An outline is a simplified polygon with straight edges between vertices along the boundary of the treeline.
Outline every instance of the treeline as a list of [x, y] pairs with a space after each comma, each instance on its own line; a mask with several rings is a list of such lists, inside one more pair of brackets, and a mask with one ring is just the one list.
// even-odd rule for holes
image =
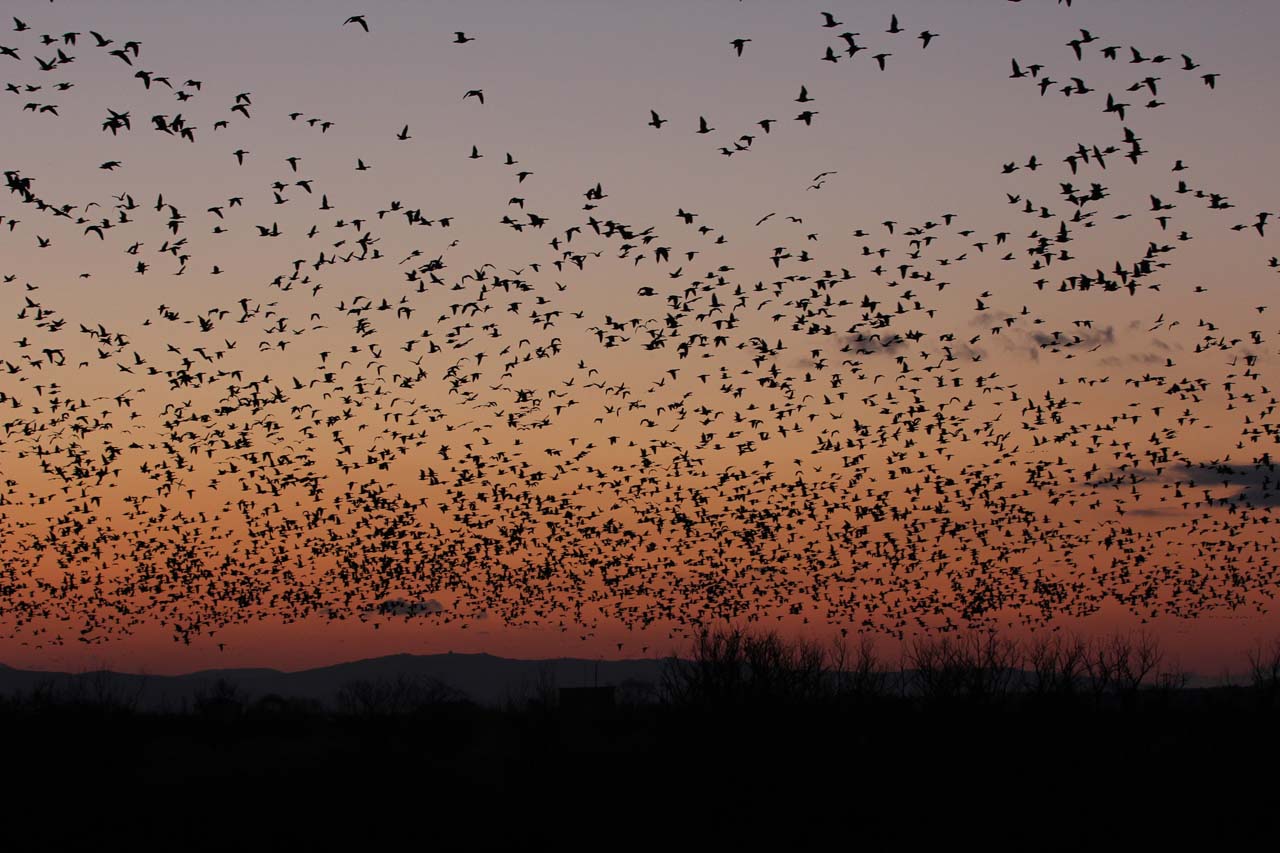
[[925, 708], [936, 704], [1011, 705], [1059, 704], [1100, 708], [1168, 702], [1174, 695], [1213, 692], [1272, 708], [1280, 696], [1280, 640], [1253, 648], [1247, 655], [1248, 683], [1189, 690], [1190, 676], [1171, 661], [1155, 636], [1144, 632], [1118, 632], [1089, 639], [1069, 633], [1045, 633], [1024, 642], [990, 632], [918, 637], [906, 643], [897, 659], [882, 655], [868, 635], [849, 643], [842, 639], [827, 645], [807, 639], [787, 640], [775, 632], [751, 631], [733, 627], [702, 631], [694, 640], [689, 656], [669, 659], [653, 701], [679, 707], [722, 707], [759, 704], [802, 704], [853, 705], [890, 702]]
[[[251, 806], [278, 823], [282, 796], [305, 802], [303, 828], [327, 828], [362, 797], [381, 815], [432, 814], [431, 833], [455, 825], [503, 842], [522, 843], [530, 837], [564, 840], [566, 827], [594, 821], [599, 835], [642, 829], [664, 808], [684, 807], [706, 824], [709, 843], [735, 833], [757, 839], [763, 821], [783, 821], [786, 840], [809, 845], [849, 829], [852, 814], [862, 835], [879, 821], [893, 841], [938, 807], [960, 815], [950, 826], [971, 826], [973, 814], [1007, 827], [1008, 815], [1043, 816], [1083, 791], [1104, 807], [1146, 801], [1145, 814], [1188, 800], [1189, 783], [1244, 803], [1245, 781], [1280, 760], [1280, 643], [1249, 654], [1250, 683], [1191, 688], [1149, 635], [1121, 634], [1087, 640], [1056, 634], [1021, 642], [986, 634], [920, 638], [889, 659], [868, 640], [823, 644], [750, 629], [703, 631], [682, 654], [668, 658], [658, 680], [592, 688], [561, 688], [548, 668], [512, 689], [504, 704], [482, 706], [437, 680], [403, 676], [349, 681], [326, 703], [275, 695], [253, 696], [229, 680], [209, 682], [184, 705], [160, 712], [144, 708], [136, 690], [103, 675], [47, 684], [0, 701], [0, 748], [34, 800], [55, 791], [86, 791], [74, 805], [103, 803], [103, 826], [145, 807], [149, 817], [137, 825], [161, 842], [240, 824], [234, 820], [190, 822], [210, 804], [236, 803], [232, 816]], [[291, 815], [285, 844], [297, 829]]]
[[[1120, 632], [1088, 638], [1068, 633], [1047, 633], [1022, 641], [990, 632], [918, 637], [904, 644], [898, 657], [884, 656], [869, 636], [827, 642], [786, 638], [776, 632], [724, 626], [699, 632], [684, 653], [665, 658], [658, 682], [631, 681], [609, 686], [606, 707], [644, 712], [780, 710], [789, 707], [820, 707], [830, 710], [887, 707], [927, 710], [935, 707], [1104, 709], [1115, 708], [1190, 707], [1206, 704], [1280, 710], [1280, 640], [1255, 646], [1245, 655], [1246, 679], [1207, 687], [1189, 687], [1190, 676], [1175, 665], [1153, 635], [1143, 632]], [[159, 712], [141, 707], [142, 685], [127, 686], [107, 673], [93, 673], [71, 680], [47, 681], [26, 692], [0, 697], [0, 713], [82, 712], [109, 715], [166, 715], [225, 721], [240, 718], [322, 717], [357, 720], [429, 715], [551, 713], [560, 710], [562, 694], [549, 668], [532, 682], [512, 686], [500, 707], [481, 707], [462, 692], [434, 678], [405, 676], [353, 680], [341, 686], [329, 702], [272, 694], [253, 697], [234, 682], [221, 678], [194, 691], [189, 700]]]

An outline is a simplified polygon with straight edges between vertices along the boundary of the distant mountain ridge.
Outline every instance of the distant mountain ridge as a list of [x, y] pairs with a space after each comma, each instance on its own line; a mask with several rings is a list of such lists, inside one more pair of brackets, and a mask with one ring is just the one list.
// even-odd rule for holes
[[544, 687], [617, 686], [628, 682], [656, 684], [661, 675], [661, 659], [597, 660], [570, 658], [527, 660], [504, 658], [486, 654], [457, 654], [415, 655], [405, 653], [353, 661], [293, 672], [265, 668], [213, 669], [178, 675], [145, 675], [102, 670], [74, 673], [15, 669], [0, 662], [0, 697], [27, 693], [47, 687], [62, 693], [74, 692], [86, 697], [127, 697], [143, 710], [179, 709], [190, 705], [198, 695], [209, 692], [221, 680], [235, 685], [243, 696], [251, 700], [270, 695], [318, 701], [330, 707], [342, 686], [358, 681], [388, 681], [403, 677], [413, 679], [435, 679], [482, 705], [498, 705], [509, 699], [521, 699]]

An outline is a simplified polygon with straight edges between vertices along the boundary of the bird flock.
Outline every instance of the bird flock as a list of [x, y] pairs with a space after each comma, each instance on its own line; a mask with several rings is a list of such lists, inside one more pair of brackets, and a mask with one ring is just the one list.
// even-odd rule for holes
[[[665, 218], [638, 222], [606, 174], [583, 174], [577, 187], [541, 180], [538, 149], [475, 143], [431, 164], [439, 172], [496, 176], [511, 195], [480, 216], [430, 191], [418, 197], [337, 114], [297, 110], [282, 94], [228, 89], [207, 75], [152, 64], [145, 41], [111, 30], [49, 32], [34, 14], [0, 34], [5, 133], [38, 139], [82, 138], [115, 191], [87, 198], [59, 184], [52, 163], [5, 161], [0, 213], [0, 624], [9, 640], [40, 646], [100, 642], [159, 625], [179, 643], [208, 642], [227, 626], [265, 620], [473, 622], [482, 618], [591, 636], [604, 625], [675, 632], [723, 618], [818, 625], [892, 634], [1006, 624], [1038, 627], [1116, 606], [1144, 619], [1266, 606], [1274, 594], [1277, 402], [1266, 375], [1274, 345], [1265, 296], [1244, 310], [1213, 301], [1215, 280], [1186, 285], [1176, 272], [1196, 241], [1230, 247], [1233, 274], [1276, 286], [1271, 212], [1232, 199], [1251, 188], [1216, 186], [1212, 164], [1151, 134], [1152, 118], [1228, 89], [1231, 82], [1183, 48], [1112, 41], [1078, 4], [1061, 6], [1063, 43], [989, 58], [1002, 96], [1055, 101], [1098, 136], [1031, 152], [1010, 129], [1006, 157], [990, 156], [983, 183], [1004, 224], [992, 230], [947, 203], [925, 217], [899, 220], [891, 208], [816, 221], [804, 201], [854, 188], [857, 160], [817, 164], [794, 195], [761, 202], [742, 225], [674, 185]], [[843, 100], [797, 73], [794, 103], [775, 103], [748, 126], [633, 99], [635, 135], [687, 142], [688, 169], [713, 170], [819, 130]], [[883, 22], [850, 7], [811, 18], [815, 49], [795, 66], [847, 68], [869, 85], [947, 47], [950, 33], [904, 9]], [[332, 20], [357, 72], [404, 10]], [[138, 139], [161, 140], [188, 168], [230, 170], [233, 180], [162, 186]], [[723, 42], [707, 49], [727, 66], [750, 64], [770, 34], [735, 31], [727, 13]], [[452, 61], [485, 42], [485, 31], [444, 21], [431, 51]], [[411, 115], [367, 134], [406, 152], [432, 135], [427, 121]], [[473, 116], [502, 108], [503, 93], [490, 81], [452, 95]], [[1163, 176], [1135, 195], [1116, 172]], [[369, 207], [347, 201], [356, 182], [385, 200]], [[985, 0], [1014, 19], [1032, 2]], [[265, 114], [284, 130], [253, 136]], [[81, 86], [101, 93], [70, 103]]]

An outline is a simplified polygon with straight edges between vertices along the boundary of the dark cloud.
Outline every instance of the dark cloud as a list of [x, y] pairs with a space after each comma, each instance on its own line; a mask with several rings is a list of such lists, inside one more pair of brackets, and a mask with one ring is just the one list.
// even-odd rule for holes
[[905, 348], [909, 342], [901, 335], [896, 333], [882, 335], [878, 333], [867, 335], [856, 333], [844, 335], [840, 339], [841, 351], [860, 356], [870, 356], [896, 353]]
[[1217, 463], [1180, 464], [1170, 475], [1173, 480], [1198, 488], [1232, 488], [1236, 490], [1229, 499], [1246, 502], [1252, 506], [1271, 506], [1280, 505], [1280, 472], [1266, 454], [1261, 462], [1244, 465], [1232, 465]]
[[1080, 347], [1087, 349], [1113, 344], [1115, 340], [1114, 326], [1107, 326], [1102, 328], [1082, 327], [1069, 333], [1055, 332], [1044, 332], [1038, 331], [1031, 333], [1031, 339], [1041, 348], [1058, 348], [1063, 349]]
[[1034, 362], [1039, 360], [1040, 353], [1045, 350], [1055, 353], [1077, 350], [1083, 352], [1111, 346], [1116, 340], [1115, 328], [1111, 325], [1095, 328], [1090, 325], [1073, 326], [1069, 331], [1059, 330], [1026, 330], [1004, 322], [1019, 316], [1003, 312], [991, 312], [983, 324], [992, 330], [991, 337], [998, 341], [1006, 350], [1026, 355]]
[[[1245, 464], [1231, 464], [1217, 461], [1195, 462], [1180, 462], [1158, 471], [1139, 469], [1123, 472], [1118, 478], [1119, 483], [1157, 482], [1182, 489], [1197, 490], [1197, 494], [1187, 494], [1189, 499], [1201, 499], [1208, 495], [1215, 503], [1236, 504], [1256, 508], [1280, 506], [1280, 470], [1266, 453], [1258, 461]], [[1224, 495], [1223, 489], [1231, 490]]]

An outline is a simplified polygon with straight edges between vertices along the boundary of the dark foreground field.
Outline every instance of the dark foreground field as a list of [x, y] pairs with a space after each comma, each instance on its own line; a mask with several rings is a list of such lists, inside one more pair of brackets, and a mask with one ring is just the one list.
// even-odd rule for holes
[[1104, 710], [1075, 702], [928, 703], [898, 699], [873, 700], [862, 706], [794, 705], [704, 709], [646, 705], [575, 711], [562, 708], [488, 709], [458, 702], [386, 716], [349, 716], [271, 702], [198, 714], [126, 713], [79, 708], [9, 709], [1, 718], [4, 756], [27, 796], [73, 808], [77, 817], [129, 817], [128, 836], [164, 838], [200, 826], [200, 838], [231, 840], [249, 819], [262, 827], [252, 837], [301, 838], [330, 833], [465, 836], [492, 842], [592, 833], [668, 833], [673, 822], [697, 821], [697, 833], [770, 834], [816, 839], [842, 832], [905, 834], [939, 831], [939, 821], [1000, 834], [1031, 822], [1074, 832], [1154, 822], [1263, 818], [1274, 806], [1249, 802], [1272, 797], [1280, 750], [1280, 713], [1260, 706], [1248, 688], [1172, 692]]
[[570, 846], [645, 846], [774, 838], [808, 846], [824, 839], [902, 841], [924, 834], [1076, 848], [1086, 839], [1218, 827], [1217, 832], [1270, 823], [1280, 751], [1280, 693], [1274, 680], [1193, 690], [1170, 682], [1134, 686], [1082, 676], [1067, 681], [1044, 679], [1047, 671], [881, 670], [803, 671], [796, 656], [745, 669], [723, 647], [717, 655], [669, 664], [661, 683], [645, 688], [558, 691], [549, 685], [503, 707], [477, 705], [440, 684], [401, 679], [352, 683], [333, 706], [276, 696], [245, 699], [228, 683], [206, 692], [184, 711], [147, 713], [113, 697], [33, 691], [0, 705], [0, 745], [16, 789], [7, 804], [53, 807], [72, 817], [64, 829], [104, 831], [114, 838], [188, 847], [283, 843], [322, 838], [461, 840], [475, 847], [549, 841]]

